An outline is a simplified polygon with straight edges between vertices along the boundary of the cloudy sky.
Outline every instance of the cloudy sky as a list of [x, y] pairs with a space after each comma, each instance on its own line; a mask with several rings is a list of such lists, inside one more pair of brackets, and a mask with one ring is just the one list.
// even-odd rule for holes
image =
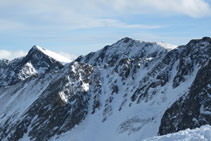
[[34, 45], [38, 45], [44, 48], [61, 53], [66, 56], [72, 57], [72, 54], [79, 55], [83, 55], [99, 49], [108, 44], [111, 44], [124, 37], [129, 37], [140, 40], [151, 41], [162, 41], [177, 45], [186, 44], [191, 38], [200, 38], [204, 36], [211, 36], [211, 0], [32, 0], [0, 0], [0, 58], [12, 58], [24, 55]]

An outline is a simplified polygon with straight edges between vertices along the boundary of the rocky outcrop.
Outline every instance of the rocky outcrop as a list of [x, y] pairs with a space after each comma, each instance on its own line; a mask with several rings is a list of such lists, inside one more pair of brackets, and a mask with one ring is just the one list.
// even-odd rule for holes
[[162, 119], [159, 131], [159, 134], [162, 135], [175, 132], [189, 128], [193, 129], [194, 128], [202, 126], [202, 125], [211, 124], [211, 104], [210, 106], [211, 98], [211, 80], [209, 76], [210, 76], [211, 72], [211, 60], [208, 60], [205, 66], [198, 71], [196, 78], [193, 84], [190, 89], [190, 92], [184, 96], [183, 96], [170, 107], [165, 113]]
[[[66, 132], [73, 127], [81, 122], [86, 116], [88, 112], [88, 102], [91, 96], [88, 94], [89, 84], [89, 76], [92, 71], [92, 67], [88, 65], [82, 64], [75, 62], [75, 63], [68, 65], [65, 70], [61, 70], [53, 75], [56, 76], [50, 78], [50, 83], [44, 90], [40, 96], [30, 105], [29, 109], [24, 112], [19, 120], [13, 124], [11, 124], [4, 130], [1, 133], [0, 139], [3, 139], [8, 136], [8, 140], [14, 141], [18, 140], [23, 137], [26, 133], [29, 135], [31, 140], [38, 140], [47, 141], [51, 137], [56, 135], [60, 135], [61, 133]], [[1, 124], [1, 127], [6, 127], [8, 122], [12, 122], [13, 118], [7, 120], [7, 122]], [[32, 88], [32, 92], [37, 90]], [[46, 77], [42, 78], [46, 80]], [[16, 114], [11, 116], [17, 116]], [[73, 74], [71, 73], [76, 72]]]

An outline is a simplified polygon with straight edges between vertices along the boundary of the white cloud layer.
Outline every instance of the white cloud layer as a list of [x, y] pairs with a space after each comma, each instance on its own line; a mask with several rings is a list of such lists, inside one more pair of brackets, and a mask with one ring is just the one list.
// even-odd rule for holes
[[5, 59], [12, 60], [12, 59], [24, 56], [28, 53], [26, 52], [21, 50], [17, 51], [12, 51], [4, 50], [0, 50], [0, 59]]

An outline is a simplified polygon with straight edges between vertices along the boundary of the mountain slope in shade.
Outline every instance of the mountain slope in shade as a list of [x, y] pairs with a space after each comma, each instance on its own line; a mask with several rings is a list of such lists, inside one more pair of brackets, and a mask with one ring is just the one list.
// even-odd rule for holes
[[[199, 62], [198, 67], [200, 68], [197, 73], [196, 77], [190, 88], [190, 90], [188, 94], [183, 96], [172, 105], [165, 113], [162, 119], [162, 120], [159, 132], [161, 135], [163, 134], [175, 132], [189, 128], [193, 129], [194, 128], [202, 126], [200, 125], [210, 124], [211, 122], [211, 104], [210, 106], [211, 100], [211, 76], [210, 78], [211, 72], [211, 39], [208, 38], [203, 40], [205, 41], [195, 40], [195, 42], [191, 43], [188, 44], [187, 48], [190, 48], [191, 52], [199, 52], [197, 55], [191, 54], [190, 55], [190, 59], [192, 56], [192, 60], [190, 65], [191, 67], [193, 63], [197, 61]], [[189, 56], [185, 56], [185, 57], [189, 57]]]
[[[32, 48], [24, 59], [38, 61], [31, 61], [35, 69], [38, 70], [47, 64], [50, 64], [48, 70], [33, 77], [29, 77], [12, 85], [9, 83], [0, 89], [0, 105], [3, 105], [0, 110], [0, 140], [52, 140], [97, 141], [136, 140], [140, 140], [161, 134], [166, 134], [188, 128], [194, 128], [206, 124], [211, 124], [209, 119], [210, 115], [205, 113], [211, 112], [209, 106], [209, 77], [205, 77], [209, 74], [210, 58], [211, 47], [210, 38], [206, 37], [199, 40], [192, 40], [186, 45], [177, 47], [162, 43], [144, 42], [134, 40], [129, 38], [125, 38], [96, 52], [83, 56], [78, 57], [75, 61], [64, 65], [60, 62], [56, 61], [46, 53], [36, 51], [37, 48]], [[190, 127], [190, 120], [185, 120], [188, 108], [192, 114], [188, 119], [206, 120], [206, 122], [198, 122], [197, 126]], [[194, 108], [196, 104], [203, 105], [200, 112], [195, 112]], [[36, 53], [41, 53], [42, 61], [37, 57]], [[174, 105], [183, 109], [179, 113], [177, 110]], [[175, 119], [174, 116], [178, 114], [185, 115]], [[194, 96], [195, 101], [187, 98]]]

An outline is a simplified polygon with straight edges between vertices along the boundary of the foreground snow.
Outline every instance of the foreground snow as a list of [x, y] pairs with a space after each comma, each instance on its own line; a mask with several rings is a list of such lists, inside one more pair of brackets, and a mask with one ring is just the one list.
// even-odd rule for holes
[[211, 126], [209, 125], [205, 125], [200, 128], [192, 129], [194, 130], [186, 129], [186, 130], [175, 133], [162, 136], [159, 136], [151, 138], [144, 140], [145, 141], [199, 141], [201, 140], [206, 141], [210, 141], [211, 139]]

